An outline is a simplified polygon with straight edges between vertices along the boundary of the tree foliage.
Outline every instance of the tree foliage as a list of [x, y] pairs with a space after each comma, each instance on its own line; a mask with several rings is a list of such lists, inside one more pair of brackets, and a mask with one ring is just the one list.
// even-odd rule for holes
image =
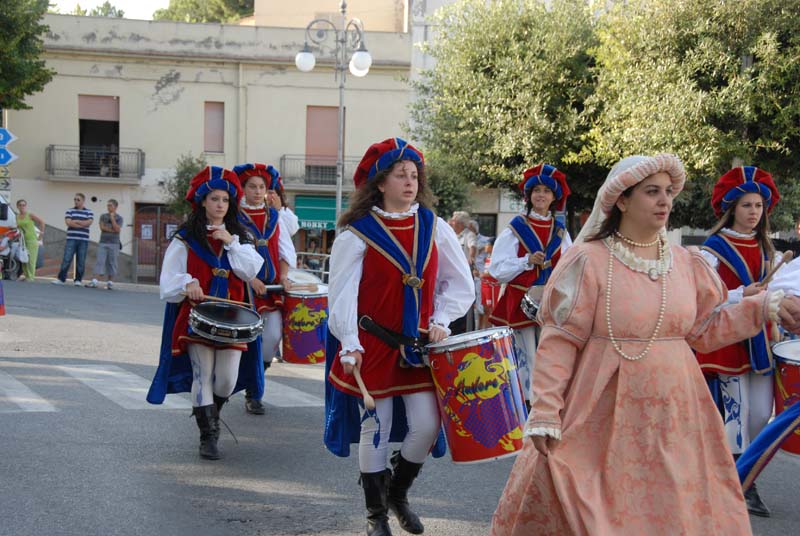
[[773, 173], [784, 197], [772, 218], [773, 228], [787, 228], [800, 207], [796, 194], [798, 181], [797, 161], [800, 142], [800, 0], [741, 0], [733, 3], [714, 0], [630, 0], [602, 17], [597, 32], [599, 44], [595, 51], [597, 80], [596, 92], [587, 101], [587, 108], [598, 115], [580, 158], [608, 167], [627, 154], [673, 151], [683, 159], [690, 177], [685, 194], [679, 196], [673, 223], [706, 227], [711, 224], [710, 195], [714, 182], [735, 162], [756, 165]]
[[180, 155], [176, 162], [174, 172], [164, 178], [164, 182], [162, 188], [167, 199], [167, 208], [176, 214], [183, 215], [188, 214], [191, 210], [191, 206], [185, 199], [192, 178], [200, 171], [207, 166], [207, 162], [203, 156], [193, 157], [191, 153]]
[[[588, 51], [594, 44], [591, 14], [582, 0], [553, 0], [551, 10], [538, 0], [500, 0], [489, 3], [479, 0], [462, 0], [438, 11], [435, 17], [437, 36], [428, 52], [436, 61], [435, 68], [424, 73], [415, 87], [419, 97], [412, 107], [412, 134], [431, 154], [431, 165], [437, 166], [440, 174], [449, 176], [451, 181], [493, 187], [514, 187], [521, 179], [521, 171], [543, 161], [554, 163], [571, 175], [591, 177], [593, 166], [572, 158], [581, 150], [581, 139], [590, 126], [582, 104], [592, 91], [592, 59]], [[575, 188], [586, 193], [597, 188], [584, 181]]]
[[78, 16], [94, 16], [101, 17], [124, 18], [124, 11], [114, 6], [107, 0], [102, 5], [94, 7], [90, 10], [84, 9], [78, 3], [70, 14]]
[[24, 101], [26, 96], [42, 90], [55, 73], [45, 66], [45, 61], [40, 58], [44, 51], [42, 36], [48, 29], [47, 25], [41, 24], [41, 20], [48, 7], [48, 0], [3, 0], [0, 4], [0, 108], [17, 109], [27, 109], [31, 108]]
[[254, 14], [254, 0], [170, 0], [169, 7], [157, 10], [153, 15], [154, 20], [170, 20], [193, 23], [216, 22], [230, 22]]
[[589, 3], [578, 0], [500, 0], [489, 3], [479, 0], [462, 0], [436, 13], [437, 35], [429, 51], [436, 63], [415, 86], [419, 97], [413, 106], [411, 134], [432, 156], [429, 161], [451, 180], [490, 186], [514, 185], [524, 168], [546, 160], [567, 172], [574, 194], [569, 201], [573, 208], [589, 208], [597, 188], [612, 165], [625, 156], [666, 151], [680, 155], [690, 176], [685, 193], [678, 198], [671, 224], [707, 227], [711, 224], [710, 192], [718, 177], [736, 163], [758, 165], [774, 174], [783, 198], [772, 217], [773, 228], [788, 228], [800, 208], [800, 170], [797, 166], [800, 140], [800, 0], [633, 0]]

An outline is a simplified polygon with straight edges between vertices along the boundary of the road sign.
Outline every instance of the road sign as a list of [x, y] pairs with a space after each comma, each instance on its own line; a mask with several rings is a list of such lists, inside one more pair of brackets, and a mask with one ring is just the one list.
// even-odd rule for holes
[[0, 146], [0, 166], [4, 166], [12, 162], [18, 158], [15, 154], [11, 152], [3, 146]]
[[6, 178], [10, 176], [10, 172], [7, 166], [0, 166], [0, 178]]
[[17, 139], [15, 135], [5, 128], [0, 127], [0, 146], [4, 146], [8, 145]]
[[10, 191], [11, 182], [10, 179], [9, 179], [4, 178], [0, 179], [0, 191]]

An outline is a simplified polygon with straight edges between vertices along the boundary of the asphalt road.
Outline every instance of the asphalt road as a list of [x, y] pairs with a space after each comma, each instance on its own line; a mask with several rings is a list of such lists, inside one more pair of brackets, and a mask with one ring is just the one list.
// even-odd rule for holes
[[[323, 374], [322, 367], [276, 364], [268, 372], [267, 416], [255, 417], [244, 413], [242, 395], [235, 396], [222, 414], [239, 441], [223, 430], [221, 445], [225, 459], [218, 462], [201, 461], [197, 455], [198, 433], [185, 396], [170, 395], [165, 406], [150, 406], [142, 401], [157, 361], [163, 307], [156, 294], [140, 287], [133, 291], [59, 287], [43, 283], [4, 282], [7, 315], [0, 320], [0, 536], [165, 534], [181, 536], [250, 535], [331, 535], [364, 534], [364, 510], [355, 457], [337, 458], [324, 449], [321, 438], [323, 422]], [[513, 462], [508, 460], [472, 465], [453, 465], [447, 457], [427, 462], [410, 496], [426, 525], [426, 534], [452, 536], [487, 534], [491, 517]], [[762, 496], [773, 511], [772, 519], [752, 519], [755, 535], [795, 535], [800, 524], [800, 458], [779, 453], [758, 481]], [[392, 519], [394, 534], [404, 534]]]

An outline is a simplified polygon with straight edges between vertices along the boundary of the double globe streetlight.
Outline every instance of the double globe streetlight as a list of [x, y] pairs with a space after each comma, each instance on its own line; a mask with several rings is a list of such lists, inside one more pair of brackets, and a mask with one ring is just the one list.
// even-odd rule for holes
[[[332, 38], [335, 44], [335, 76], [339, 82], [338, 131], [337, 174], [336, 179], [336, 217], [337, 223], [342, 209], [342, 189], [344, 170], [344, 90], [347, 70], [355, 77], [365, 77], [372, 64], [372, 58], [365, 46], [363, 24], [358, 18], [347, 21], [346, 11], [347, 3], [343, 0], [340, 4], [341, 22], [341, 29], [328, 19], [314, 19], [307, 25], [304, 47], [295, 57], [295, 65], [301, 72], [310, 72], [316, 66], [316, 59], [309, 46], [309, 42], [322, 46]], [[348, 62], [348, 56], [351, 51], [352, 55]]]

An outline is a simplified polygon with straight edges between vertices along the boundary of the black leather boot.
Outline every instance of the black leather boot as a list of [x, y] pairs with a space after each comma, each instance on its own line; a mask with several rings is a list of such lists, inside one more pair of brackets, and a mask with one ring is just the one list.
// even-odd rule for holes
[[225, 403], [227, 403], [228, 399], [227, 397], [223, 398], [215, 394], [213, 396], [215, 407], [216, 405], [218, 414], [222, 411], [221, 410]]
[[253, 398], [253, 394], [247, 389], [245, 392], [245, 406], [246, 412], [255, 415], [265, 415], [265, 408], [261, 400]]
[[394, 513], [401, 527], [406, 531], [413, 534], [420, 534], [424, 533], [424, 527], [419, 518], [410, 508], [407, 496], [408, 491], [419, 472], [423, 464], [413, 463], [406, 460], [401, 456], [400, 451], [395, 451], [391, 459], [392, 466], [394, 470], [388, 487], [387, 498], [388, 508]]
[[217, 445], [217, 441], [219, 436], [219, 415], [215, 404], [193, 408], [193, 415], [195, 416], [200, 433], [199, 455], [205, 459], [216, 460], [221, 458]]
[[759, 496], [755, 483], [753, 483], [744, 493], [745, 500], [749, 513], [761, 517], [771, 517], [771, 513], [769, 509]]
[[367, 513], [367, 536], [392, 536], [388, 521], [387, 494], [387, 488], [391, 473], [388, 469], [377, 473], [361, 473], [360, 481], [364, 491]]

